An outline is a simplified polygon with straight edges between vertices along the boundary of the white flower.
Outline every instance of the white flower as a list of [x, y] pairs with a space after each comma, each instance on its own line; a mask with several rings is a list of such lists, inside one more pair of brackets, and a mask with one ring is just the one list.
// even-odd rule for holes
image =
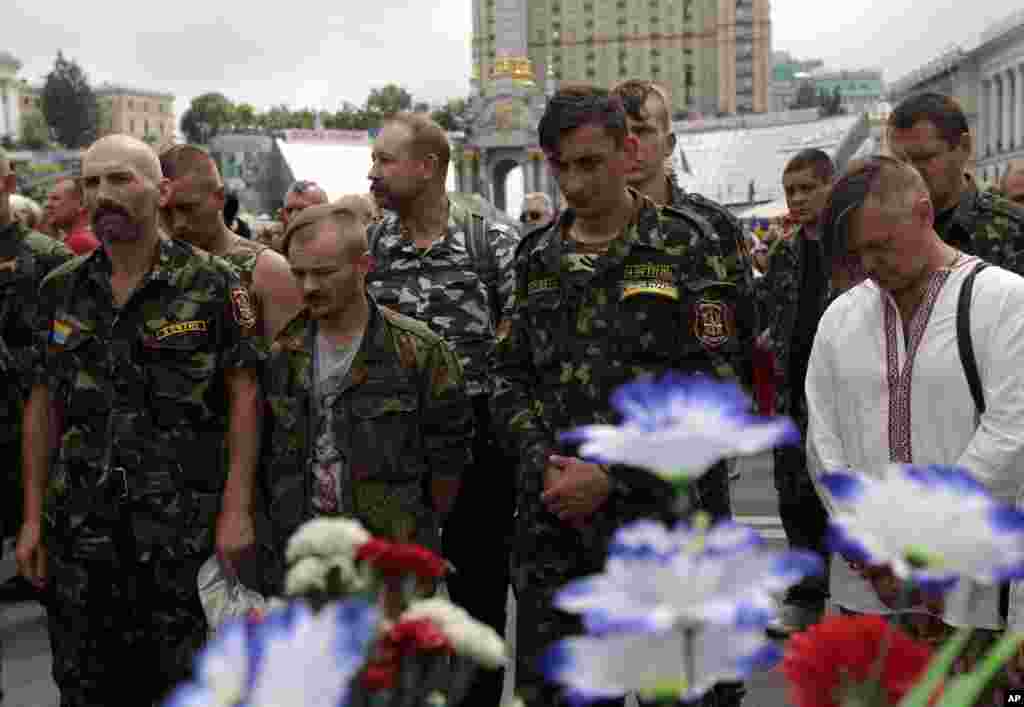
[[755, 454], [780, 445], [799, 443], [799, 431], [789, 418], [767, 419], [753, 415], [751, 401], [736, 384], [715, 381], [705, 376], [685, 377], [669, 372], [659, 380], [643, 379], [622, 386], [615, 391], [610, 402], [623, 418], [619, 426], [600, 424], [584, 426], [563, 435], [564, 440], [581, 442], [579, 452], [582, 457], [609, 464], [622, 464], [643, 468], [667, 478], [697, 478], [722, 459], [735, 456]]
[[327, 574], [327, 566], [325, 560], [312, 555], [303, 557], [294, 563], [288, 570], [285, 581], [285, 593], [290, 596], [294, 596], [326, 590]]
[[344, 518], [333, 518], [321, 517], [309, 521], [300, 526], [288, 541], [286, 552], [286, 562], [291, 565], [301, 558], [309, 556], [332, 557], [340, 555], [354, 559], [358, 548], [371, 539], [370, 533], [357, 521]]
[[[565, 685], [572, 701], [586, 702], [617, 698], [634, 691], [647, 698], [696, 700], [718, 682], [744, 679], [754, 671], [772, 667], [780, 657], [779, 649], [766, 639], [762, 631], [740, 631], [711, 624], [694, 632], [692, 641], [685, 640], [684, 632], [676, 630], [661, 633], [619, 634], [602, 637], [587, 636], [567, 639], [555, 644], [542, 659], [542, 670], [549, 680]], [[687, 663], [693, 670], [693, 675], [687, 675]]]
[[909, 466], [891, 465], [881, 480], [850, 472], [829, 472], [818, 477], [840, 511], [831, 518], [829, 531], [832, 547], [848, 559], [871, 564], [889, 564], [896, 576], [912, 579], [917, 586], [932, 591], [945, 591], [953, 587], [962, 576], [984, 584], [994, 584], [1024, 577], [1024, 513], [994, 500], [985, 487], [962, 468], [947, 466]]
[[163, 707], [237, 707], [240, 703], [250, 707], [285, 707], [292, 704], [307, 707], [334, 707], [347, 701], [350, 681], [364, 663], [377, 628], [377, 610], [364, 600], [351, 600], [329, 604], [316, 614], [300, 601], [271, 612], [259, 623], [240, 621], [227, 624], [197, 657], [196, 682], [180, 685]]
[[400, 616], [399, 621], [410, 621], [429, 618], [447, 638], [456, 654], [468, 657], [484, 667], [493, 669], [503, 666], [507, 660], [505, 644], [499, 635], [490, 627], [475, 620], [463, 609], [442, 598], [431, 598], [411, 603], [408, 609]]
[[614, 536], [604, 572], [571, 582], [555, 596], [555, 605], [564, 611], [581, 614], [589, 633], [656, 632], [713, 622], [744, 628], [764, 627], [773, 619], [774, 605], [770, 595], [783, 591], [807, 575], [821, 572], [821, 560], [811, 553], [768, 551], [755, 530], [726, 520], [707, 531], [682, 524], [671, 530], [654, 521], [642, 521], [622, 527]]

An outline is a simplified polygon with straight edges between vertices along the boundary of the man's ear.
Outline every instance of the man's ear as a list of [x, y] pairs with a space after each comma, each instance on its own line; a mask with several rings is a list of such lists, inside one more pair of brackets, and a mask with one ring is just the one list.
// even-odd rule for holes
[[0, 193], [5, 193], [9, 195], [14, 194], [17, 189], [17, 179], [15, 173], [12, 171], [3, 177], [0, 177]]
[[223, 210], [226, 202], [226, 198], [225, 189], [223, 184], [212, 191], [211, 197], [219, 210]]
[[627, 134], [623, 139], [623, 151], [628, 159], [632, 161], [636, 159], [639, 151], [639, 141], [637, 137], [631, 134]]
[[671, 156], [675, 149], [677, 144], [677, 136], [673, 133], [670, 132], [667, 136], [667, 140], [668, 156]]
[[158, 203], [160, 208], [167, 208], [167, 207], [171, 200], [173, 191], [172, 181], [166, 178], [162, 178], [158, 185]]

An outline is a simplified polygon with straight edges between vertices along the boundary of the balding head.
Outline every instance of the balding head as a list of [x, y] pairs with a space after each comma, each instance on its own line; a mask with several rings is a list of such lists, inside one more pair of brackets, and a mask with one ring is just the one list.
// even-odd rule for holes
[[83, 178], [102, 176], [113, 171], [129, 170], [154, 189], [158, 188], [162, 178], [160, 163], [150, 147], [143, 142], [127, 135], [116, 134], [104, 137], [93, 143], [86, 151], [82, 159], [82, 168]]
[[520, 217], [521, 223], [525, 224], [529, 227], [533, 227], [550, 222], [554, 217], [555, 213], [554, 206], [550, 198], [547, 194], [540, 192], [533, 192], [525, 195], [523, 201]]
[[1019, 205], [1024, 206], [1024, 162], [1016, 162], [1011, 164], [1000, 183], [1000, 190], [1005, 198]]
[[172, 146], [160, 153], [160, 162], [166, 181], [161, 203], [161, 215], [165, 229], [175, 238], [184, 240], [195, 246], [208, 251], [219, 252], [219, 246], [228, 231], [222, 215], [226, 204], [226, 195], [218, 167], [207, 151], [194, 145], [181, 144]]

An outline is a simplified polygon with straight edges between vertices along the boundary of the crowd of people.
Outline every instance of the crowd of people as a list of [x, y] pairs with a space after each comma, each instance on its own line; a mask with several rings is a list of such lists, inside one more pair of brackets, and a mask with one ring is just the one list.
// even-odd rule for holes
[[[546, 646], [581, 629], [577, 619], [553, 607], [554, 592], [571, 580], [601, 571], [614, 529], [635, 518], [676, 523], [701, 510], [717, 520], [731, 517], [729, 469], [720, 463], [678, 500], [672, 487], [636, 469], [592, 463], [558, 433], [615, 417], [609, 396], [623, 382], [672, 370], [735, 381], [752, 392], [762, 411], [790, 415], [806, 435], [807, 445], [776, 450], [773, 474], [788, 543], [831, 559], [825, 538], [830, 501], [815, 479], [822, 470], [848, 467], [875, 474], [886, 462], [964, 464], [996, 492], [1015, 500], [1022, 486], [1015, 472], [1024, 440], [1024, 379], [1015, 364], [1024, 344], [1024, 213], [1008, 199], [977, 187], [967, 171], [973, 143], [962, 110], [948, 97], [925, 93], [895, 107], [888, 128], [891, 154], [854, 162], [839, 175], [828, 154], [811, 148], [794, 155], [780, 176], [795, 229], [767, 243], [753, 241], [727, 209], [676, 184], [669, 159], [675, 147], [668, 96], [657, 83], [636, 79], [607, 90], [588, 85], [564, 86], [550, 99], [537, 132], [564, 203], [529, 193], [516, 230], [450, 199], [445, 188], [450, 149], [444, 130], [420, 113], [388, 117], [374, 143], [366, 193], [331, 201], [315, 182], [298, 181], [285, 193], [280, 230], [245, 232], [213, 158], [199, 146], [175, 145], [160, 151], [120, 134], [99, 139], [83, 155], [81, 178], [57, 183], [42, 214], [17, 197], [10, 164], [0, 155], [0, 369], [6, 389], [0, 443], [11, 474], [4, 482], [4, 536], [16, 536], [19, 579], [0, 588], [0, 599], [35, 599], [46, 605], [55, 677], [64, 707], [119, 704], [130, 674], [134, 704], [156, 703], [188, 675], [208, 628], [195, 583], [199, 567], [215, 553], [225, 573], [267, 596], [282, 593], [285, 539], [314, 516], [355, 516], [374, 534], [431, 547], [452, 563], [447, 592], [473, 615], [503, 633], [508, 586], [516, 595], [516, 691], [530, 707], [565, 702], [537, 664]], [[892, 612], [891, 574], [836, 555], [826, 576], [806, 580], [788, 592], [773, 631], [782, 637], [818, 622], [830, 602], [844, 612]], [[944, 637], [951, 626], [980, 626], [987, 641], [1007, 624], [995, 589], [979, 599], [918, 606], [922, 636]], [[479, 675], [465, 704], [498, 705], [503, 681], [501, 672]], [[703, 699], [709, 707], [740, 705], [744, 685], [726, 682]], [[1010, 171], [1001, 186], [1011, 200], [1023, 196], [1024, 172]], [[973, 344], [969, 369], [961, 337]]]

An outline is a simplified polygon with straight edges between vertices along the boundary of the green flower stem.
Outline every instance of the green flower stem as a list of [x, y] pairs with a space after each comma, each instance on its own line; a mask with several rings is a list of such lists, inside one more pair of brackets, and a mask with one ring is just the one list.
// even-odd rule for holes
[[696, 635], [696, 631], [691, 625], [683, 629], [684, 660], [686, 685], [688, 690], [695, 685], [696, 679], [695, 653]]
[[929, 700], [946, 676], [957, 658], [961, 653], [971, 637], [974, 630], [968, 627], [959, 629], [952, 637], [945, 642], [937, 654], [933, 655], [926, 673], [902, 699], [897, 707], [927, 707]]
[[1020, 645], [1024, 642], [1024, 634], [1016, 633], [1006, 633], [999, 640], [986, 654], [981, 663], [974, 671], [953, 681], [936, 707], [970, 707], [1007, 662], [1015, 656]]

